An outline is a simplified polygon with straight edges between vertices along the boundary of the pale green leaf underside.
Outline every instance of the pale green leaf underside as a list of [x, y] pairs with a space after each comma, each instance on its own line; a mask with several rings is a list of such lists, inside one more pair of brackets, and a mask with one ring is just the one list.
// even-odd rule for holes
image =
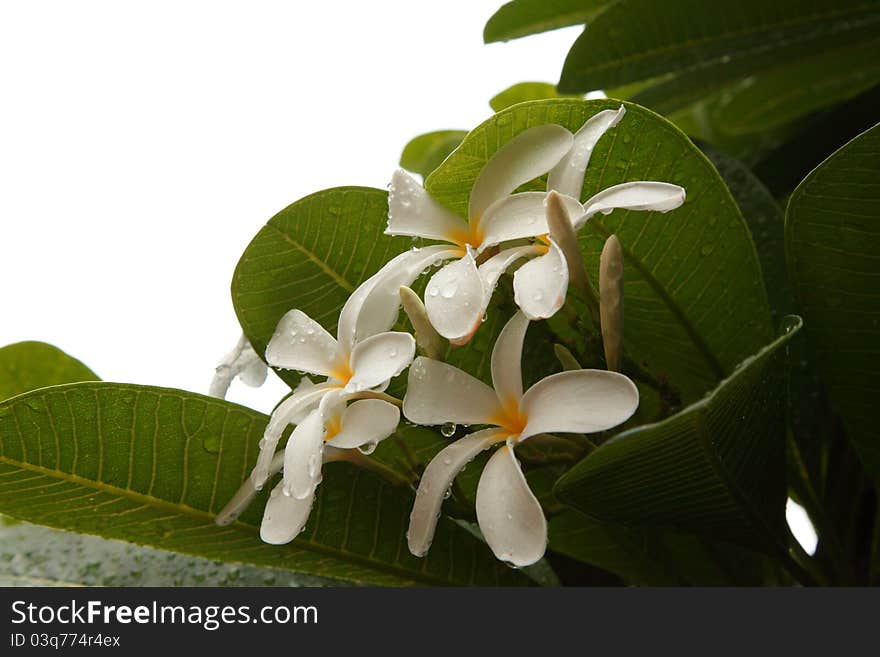
[[484, 29], [483, 38], [486, 43], [505, 41], [559, 28], [586, 23], [607, 6], [612, 0], [515, 0], [500, 7], [487, 23]]
[[466, 134], [466, 131], [456, 130], [443, 130], [428, 133], [415, 137], [405, 146], [400, 158], [400, 166], [407, 170], [421, 175], [426, 178], [458, 145]]
[[554, 491], [560, 499], [595, 519], [627, 525], [672, 528], [771, 552], [781, 545], [785, 497], [784, 470], [784, 375], [786, 367], [786, 345], [802, 324], [798, 317], [787, 318], [784, 334], [746, 361], [705, 398], [662, 422], [625, 431], [597, 448], [559, 480]]
[[[627, 113], [619, 125], [608, 132], [595, 147], [585, 180], [582, 200], [611, 185], [632, 180], [652, 180], [678, 183], [688, 190], [685, 205], [667, 214], [617, 211], [607, 216], [596, 215], [579, 234], [588, 270], [596, 281], [599, 255], [608, 234], [617, 233], [625, 252], [625, 340], [628, 352], [657, 374], [664, 375], [682, 391], [686, 402], [695, 400], [733, 370], [734, 366], [772, 340], [770, 315], [757, 255], [747, 226], [721, 178], [703, 154], [673, 125], [644, 108], [626, 103]], [[558, 100], [526, 102], [501, 112], [472, 131], [458, 148], [425, 182], [433, 197], [464, 216], [469, 192], [482, 166], [505, 142], [529, 127], [554, 122], [574, 131], [599, 110], [618, 107], [619, 101]], [[541, 182], [531, 188], [542, 189]]]
[[786, 247], [787, 263], [801, 311], [826, 385], [865, 466], [875, 476], [880, 476], [880, 432], [877, 428], [877, 401], [880, 396], [880, 251], [880, 126], [875, 126], [854, 139], [829, 157], [800, 184], [791, 197], [786, 214]]
[[[493, 111], [498, 112], [520, 102], [565, 97], [556, 91], [555, 85], [544, 82], [522, 82], [513, 85], [497, 94], [489, 101], [491, 107]], [[571, 97], [581, 97], [579, 96], [568, 96]]]
[[13, 344], [0, 348], [0, 401], [28, 391], [48, 386], [83, 381], [96, 381], [100, 378], [81, 362], [52, 345], [43, 342], [27, 341]]
[[121, 384], [78, 383], [25, 393], [0, 405], [0, 513], [52, 527], [107, 537], [222, 561], [239, 562], [376, 585], [522, 583], [522, 577], [496, 562], [487, 548], [451, 522], [442, 518], [430, 556], [421, 560], [409, 555], [404, 538], [412, 495], [346, 464], [328, 465], [310, 519], [302, 536], [287, 546], [264, 545], [256, 535], [265, 495], [259, 497], [238, 523], [219, 529], [213, 518], [246, 477], [252, 465], [267, 417], [254, 411], [224, 401], [182, 391]]

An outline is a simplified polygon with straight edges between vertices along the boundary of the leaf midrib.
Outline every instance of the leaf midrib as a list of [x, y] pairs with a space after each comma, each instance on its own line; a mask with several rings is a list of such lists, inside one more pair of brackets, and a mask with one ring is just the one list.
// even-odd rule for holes
[[290, 244], [304, 255], [307, 259], [315, 264], [341, 287], [350, 293], [354, 291], [355, 286], [333, 269], [330, 265], [301, 243], [289, 235], [289, 233], [276, 225], [271, 221], [265, 225], [279, 233], [284, 241]]
[[[182, 504], [177, 504], [129, 489], [122, 488], [62, 471], [12, 459], [0, 454], [0, 463], [62, 480], [81, 486], [175, 513], [213, 521], [215, 514]], [[382, 562], [375, 562], [355, 553], [350, 553], [324, 545], [295, 539], [295, 544], [302, 549], [333, 557], [342, 561], [354, 562], [373, 570], [390, 574], [406, 582], [417, 583], [422, 582], [438, 585], [448, 585], [452, 582], [426, 574], [395, 568]], [[257, 528], [237, 521], [230, 526], [244, 533], [257, 534]]]

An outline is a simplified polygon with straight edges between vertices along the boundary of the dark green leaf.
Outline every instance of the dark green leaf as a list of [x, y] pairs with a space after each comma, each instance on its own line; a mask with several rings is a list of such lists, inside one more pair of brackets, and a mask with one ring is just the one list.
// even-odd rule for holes
[[722, 540], [771, 553], [783, 549], [785, 490], [784, 472], [785, 420], [783, 409], [786, 344], [801, 326], [800, 318], [792, 317], [785, 324], [786, 333], [748, 359], [707, 397], [664, 421], [622, 432], [596, 449], [558, 481], [555, 491], [558, 498], [597, 520], [635, 526], [670, 528]]
[[457, 147], [466, 134], [466, 131], [456, 130], [442, 130], [428, 133], [415, 137], [405, 147], [401, 155], [399, 164], [403, 168], [426, 177]]
[[267, 416], [225, 401], [176, 390], [110, 383], [78, 383], [25, 393], [0, 405], [0, 513], [61, 529], [103, 536], [220, 561], [248, 563], [343, 580], [381, 585], [523, 583], [521, 576], [495, 561], [488, 549], [451, 521], [442, 518], [431, 552], [425, 560], [412, 557], [405, 546], [405, 531], [412, 499], [410, 492], [392, 487], [371, 474], [342, 463], [328, 464], [308, 525], [299, 538], [284, 547], [262, 544], [257, 533], [265, 492], [235, 524], [220, 529], [213, 518], [246, 477], [254, 459]]
[[84, 381], [96, 381], [100, 378], [81, 362], [55, 347], [46, 343], [29, 341], [13, 344], [0, 348], [0, 401], [22, 393], [47, 386]]
[[736, 3], [707, 3], [701, 0], [678, 0], [662, 3], [651, 0], [621, 0], [596, 17], [573, 46], [566, 60], [559, 86], [562, 92], [585, 92], [592, 89], [614, 87], [670, 73], [678, 73], [676, 92], [664, 94], [671, 99], [688, 93], [693, 100], [700, 95], [699, 89], [715, 90], [720, 82], [742, 78], [786, 61], [812, 55], [818, 51], [874, 38], [880, 21], [880, 5], [874, 0], [782, 0], [770, 3], [759, 0], [741, 0]]
[[[387, 218], [387, 193], [381, 190], [359, 187], [342, 187], [317, 192], [294, 203], [275, 215], [257, 234], [245, 250], [235, 270], [232, 283], [232, 301], [242, 329], [258, 354], [263, 354], [280, 318], [289, 310], [298, 308], [320, 323], [331, 333], [335, 333], [339, 311], [353, 290], [394, 256], [413, 246], [409, 238], [384, 236]], [[293, 371], [278, 371], [279, 375], [291, 385], [300, 379]]]
[[784, 214], [772, 195], [755, 175], [742, 163], [712, 148], [702, 147], [721, 175], [736, 201], [747, 223], [756, 246], [774, 325], [783, 317], [795, 311], [794, 300], [785, 265], [784, 242]]
[[708, 585], [758, 585], [763, 583], [761, 558], [756, 554], [732, 545], [708, 541], [695, 536], [671, 532], [664, 532], [600, 522], [570, 510], [551, 519], [549, 523], [550, 546], [552, 550], [617, 574], [632, 584], [655, 586]]
[[586, 23], [610, 4], [612, 0], [515, 0], [504, 5], [490, 18], [485, 27], [483, 37], [485, 43], [504, 41], [568, 26]]
[[[628, 352], [658, 376], [667, 377], [682, 393], [686, 402], [693, 401], [734, 370], [735, 365], [772, 339], [772, 327], [758, 260], [747, 226], [722, 180], [705, 156], [673, 125], [644, 108], [628, 104], [625, 118], [599, 141], [593, 153], [584, 183], [583, 198], [617, 183], [636, 180], [656, 180], [682, 184], [689, 194], [684, 206], [667, 214], [618, 211], [591, 219], [579, 235], [589, 271], [596, 281], [600, 253], [607, 235], [615, 232], [623, 245], [625, 257], [625, 342]], [[434, 197], [464, 217], [470, 188], [487, 159], [513, 136], [532, 126], [553, 122], [575, 131], [595, 112], [619, 105], [616, 101], [557, 100], [526, 102], [501, 112], [470, 132], [461, 145], [425, 182]], [[543, 189], [540, 181], [530, 188]]]
[[833, 402], [843, 418], [847, 431], [866, 467], [875, 476], [880, 475], [880, 435], [876, 424], [876, 404], [880, 387], [880, 300], [877, 289], [880, 278], [880, 126], [875, 126], [836, 152], [811, 173], [796, 189], [789, 202], [786, 217], [786, 249], [788, 265], [795, 291], [819, 365]]
[[776, 128], [808, 114], [848, 99], [875, 85], [880, 79], [880, 41], [875, 40], [852, 47], [829, 51], [824, 50], [816, 56], [775, 68], [764, 74], [749, 78], [727, 89], [713, 109], [714, 121], [729, 135], [745, 134]]

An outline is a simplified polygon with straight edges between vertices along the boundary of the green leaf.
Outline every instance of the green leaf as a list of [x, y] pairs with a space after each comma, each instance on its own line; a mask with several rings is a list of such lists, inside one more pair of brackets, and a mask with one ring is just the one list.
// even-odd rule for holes
[[403, 168], [426, 177], [456, 148], [466, 134], [466, 131], [456, 130], [443, 130], [428, 133], [415, 137], [405, 147], [401, 155], [399, 164]]
[[802, 324], [799, 318], [791, 316], [784, 334], [747, 360], [708, 396], [664, 421], [625, 431], [597, 448], [558, 481], [554, 491], [559, 499], [598, 520], [640, 527], [660, 527], [702, 535], [770, 553], [783, 550], [785, 491], [784, 459], [785, 419], [783, 410], [786, 345]]
[[[683, 185], [689, 197], [682, 207], [666, 214], [618, 211], [591, 219], [579, 235], [589, 273], [597, 281], [599, 257], [607, 235], [615, 232], [623, 245], [625, 259], [625, 343], [628, 353], [657, 376], [664, 376], [681, 391], [685, 402], [694, 401], [730, 373], [738, 363], [772, 340], [771, 320], [757, 255], [747, 226], [721, 178], [703, 154], [672, 124], [644, 108], [628, 104], [625, 118], [599, 141], [592, 155], [584, 182], [583, 199], [618, 182], [655, 179]], [[497, 114], [468, 134], [458, 149], [425, 181], [431, 195], [464, 217], [470, 189], [483, 165], [502, 144], [529, 127], [554, 122], [574, 131], [598, 111], [619, 106], [617, 100], [587, 101], [558, 99], [519, 104]], [[542, 190], [541, 181], [527, 187]]]
[[761, 559], [756, 554], [732, 545], [708, 541], [695, 536], [671, 532], [664, 532], [600, 522], [569, 510], [549, 520], [549, 540], [551, 549], [567, 556], [599, 567], [618, 575], [631, 584], [653, 586], [671, 586], [694, 585], [708, 586], [729, 585], [759, 585], [764, 583]]
[[784, 244], [784, 214], [772, 195], [763, 184], [745, 165], [713, 148], [703, 147], [702, 149], [713, 163], [734, 197], [747, 223], [755, 244], [762, 271], [774, 326], [785, 316], [795, 312], [794, 298], [785, 265]]
[[442, 517], [432, 550], [426, 559], [413, 558], [406, 549], [405, 532], [412, 499], [410, 492], [394, 488], [372, 474], [343, 463], [328, 464], [307, 526], [299, 538], [284, 547], [261, 543], [257, 530], [266, 495], [265, 491], [237, 523], [220, 529], [213, 518], [248, 475], [267, 417], [229, 402], [182, 391], [124, 384], [80, 383], [29, 392], [0, 404], [0, 512], [38, 524], [106, 537], [226, 562], [238, 562], [375, 585], [523, 583], [522, 576], [495, 561], [489, 550], [452, 522]]
[[832, 399], [865, 466], [876, 477], [880, 472], [880, 437], [876, 423], [876, 406], [880, 377], [880, 298], [877, 289], [880, 278], [880, 126], [875, 126], [853, 140], [828, 158], [799, 185], [790, 199], [786, 215], [786, 245], [787, 261], [795, 291], [820, 368]]
[[[554, 85], [544, 82], [522, 82], [513, 85], [494, 96], [489, 102], [494, 111], [498, 112], [520, 102], [567, 97], [558, 93]], [[580, 97], [579, 95], [567, 96], [570, 97]]]
[[759, 0], [741, 0], [736, 3], [721, 4], [692, 0], [659, 3], [654, 0], [621, 0], [596, 17], [574, 44], [566, 59], [559, 86], [562, 92], [583, 92], [593, 89], [614, 87], [671, 73], [677, 73], [676, 92], [664, 94], [670, 98], [686, 94], [696, 98], [700, 89], [715, 90], [721, 82], [742, 78], [774, 66], [836, 47], [874, 38], [880, 19], [880, 5], [874, 0], [782, 0], [770, 3]]
[[[384, 236], [387, 218], [387, 192], [361, 187], [342, 187], [317, 192], [294, 203], [278, 213], [260, 230], [245, 250], [234, 272], [232, 284], [232, 301], [243, 331], [258, 354], [262, 356], [280, 318], [289, 310], [299, 308], [335, 335], [339, 311], [353, 290], [394, 256], [413, 246], [409, 238]], [[300, 379], [295, 372], [279, 370], [278, 375], [292, 386]]]
[[765, 74], [751, 77], [729, 88], [722, 96], [713, 109], [714, 121], [729, 135], [747, 134], [776, 128], [817, 110], [834, 105], [852, 97], [876, 84], [880, 79], [880, 41], [876, 40], [850, 47], [831, 51], [824, 50], [816, 56], [775, 68]]
[[82, 363], [54, 346], [40, 342], [28, 341], [13, 344], [0, 348], [0, 401], [28, 391], [49, 386], [82, 381], [96, 381], [100, 378]]
[[515, 0], [504, 5], [489, 19], [484, 29], [483, 37], [485, 43], [511, 40], [529, 35], [573, 25], [586, 23], [610, 4], [612, 0]]

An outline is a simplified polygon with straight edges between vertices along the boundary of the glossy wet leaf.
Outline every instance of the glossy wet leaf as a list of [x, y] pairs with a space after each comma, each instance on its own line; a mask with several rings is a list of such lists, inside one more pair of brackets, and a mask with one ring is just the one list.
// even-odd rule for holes
[[611, 0], [515, 0], [504, 5], [489, 19], [484, 29], [483, 38], [486, 43], [508, 40], [563, 27], [586, 23], [607, 6], [611, 4]]
[[412, 172], [420, 174], [424, 177], [430, 174], [459, 144], [466, 134], [466, 131], [458, 130], [443, 130], [428, 133], [415, 137], [405, 146], [400, 158], [400, 166]]
[[245, 563], [356, 582], [384, 585], [432, 584], [522, 583], [521, 576], [495, 561], [489, 550], [452, 522], [441, 519], [433, 549], [425, 560], [412, 557], [405, 546], [405, 530], [412, 499], [411, 493], [388, 485], [374, 475], [341, 463], [327, 465], [311, 516], [302, 536], [284, 547], [262, 544], [257, 532], [266, 493], [259, 497], [237, 523], [220, 529], [213, 518], [249, 473], [267, 416], [225, 401], [176, 390], [110, 383], [78, 383], [23, 394], [0, 405], [0, 512], [16, 518], [61, 529], [113, 538], [220, 561]]
[[818, 51], [876, 38], [876, 30], [880, 22], [880, 4], [873, 0], [781, 0], [770, 3], [759, 0], [742, 0], [736, 3], [707, 3], [700, 0], [677, 0], [661, 3], [650, 0], [623, 0], [611, 6], [590, 22], [567, 56], [559, 86], [562, 92], [584, 92], [598, 88], [609, 88], [673, 73], [672, 89], [663, 95], [668, 98], [685, 97], [692, 100], [717, 89], [724, 83], [743, 78], [779, 64], [814, 54]]
[[[628, 352], [658, 376], [664, 376], [682, 392], [686, 402], [693, 401], [733, 371], [734, 366], [772, 340], [771, 321], [759, 263], [747, 225], [718, 173], [687, 137], [667, 121], [645, 109], [627, 104], [627, 113], [619, 125], [608, 132], [595, 147], [585, 180], [582, 199], [614, 184], [636, 180], [656, 180], [680, 184], [688, 190], [685, 205], [668, 213], [615, 211], [608, 215], [594, 215], [579, 235], [589, 274], [597, 281], [599, 256], [607, 236], [613, 233], [621, 240], [625, 258], [625, 345]], [[501, 112], [471, 131], [457, 150], [425, 182], [432, 196], [464, 217], [470, 189], [487, 159], [513, 136], [530, 127], [554, 122], [574, 131], [599, 110], [618, 107], [618, 101], [558, 100], [526, 102]], [[545, 184], [539, 180], [528, 188], [542, 190]]]
[[344, 585], [341, 581], [300, 574], [288, 570], [217, 561], [155, 549], [145, 546], [83, 534], [79, 534], [21, 522], [7, 525], [0, 521], [0, 586], [284, 586], [311, 586]]
[[877, 429], [876, 408], [880, 385], [880, 296], [877, 289], [880, 278], [880, 126], [875, 126], [837, 151], [811, 173], [792, 194], [786, 213], [786, 249], [788, 264], [796, 295], [819, 366], [835, 407], [843, 418], [847, 431], [867, 469], [875, 477], [880, 475], [880, 433]]
[[802, 325], [799, 318], [791, 316], [785, 324], [786, 332], [746, 361], [708, 396], [666, 420], [625, 431], [597, 448], [558, 481], [554, 491], [559, 499], [597, 520], [630, 526], [668, 528], [730, 542], [771, 553], [783, 549], [784, 508], [786, 499], [784, 473], [785, 419], [784, 415], [786, 346]]
[[0, 348], [0, 401], [21, 393], [48, 386], [81, 381], [96, 381], [100, 378], [81, 362], [54, 346], [43, 342], [28, 341], [13, 344]]
[[793, 62], [731, 85], [713, 108], [713, 119], [729, 136], [763, 131], [783, 125], [817, 110], [834, 105], [851, 97], [880, 82], [880, 39], [830, 51], [823, 49], [816, 56]]

